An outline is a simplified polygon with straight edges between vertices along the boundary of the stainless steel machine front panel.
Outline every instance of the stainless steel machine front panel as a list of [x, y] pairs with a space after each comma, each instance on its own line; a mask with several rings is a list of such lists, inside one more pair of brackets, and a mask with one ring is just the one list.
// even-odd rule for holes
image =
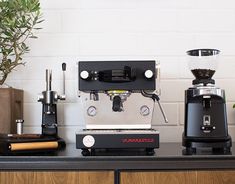
[[139, 93], [133, 93], [128, 97], [126, 101], [123, 102], [123, 111], [119, 112], [114, 112], [112, 109], [112, 102], [107, 94], [103, 93], [99, 93], [99, 101], [90, 100], [90, 93], [79, 92], [79, 97], [83, 106], [83, 111], [84, 119], [86, 123], [86, 128], [89, 129], [146, 129], [151, 128], [151, 123], [154, 106], [154, 102], [151, 98], [147, 98], [143, 96]]

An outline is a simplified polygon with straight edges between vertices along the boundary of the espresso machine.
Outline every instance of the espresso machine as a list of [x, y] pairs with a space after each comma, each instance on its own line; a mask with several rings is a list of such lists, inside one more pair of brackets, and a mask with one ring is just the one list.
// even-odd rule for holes
[[193, 74], [195, 78], [192, 82], [193, 86], [185, 91], [185, 120], [183, 138], [183, 146], [187, 148], [184, 151], [185, 154], [193, 154], [200, 150], [204, 149], [214, 152], [225, 153], [229, 153], [232, 145], [231, 138], [228, 133], [228, 129], [226, 109], [225, 91], [215, 86], [215, 80], [211, 78], [215, 73], [218, 62], [219, 56], [220, 51], [215, 49], [196, 49], [187, 51], [188, 58], [189, 64], [190, 69]]
[[159, 96], [155, 93], [156, 87], [156, 78], [159, 78], [159, 68], [155, 61], [144, 60], [146, 61], [83, 61], [79, 62], [79, 98], [83, 107], [83, 112], [85, 123], [85, 129], [81, 130], [76, 133], [76, 145], [77, 149], [82, 149], [82, 154], [85, 156], [93, 155], [124, 154], [130, 153], [131, 154], [145, 154], [149, 155], [154, 154], [154, 148], [159, 148], [159, 132], [151, 127], [151, 123], [154, 109], [154, 101], [158, 102], [160, 108], [167, 123], [167, 119], [159, 102]]

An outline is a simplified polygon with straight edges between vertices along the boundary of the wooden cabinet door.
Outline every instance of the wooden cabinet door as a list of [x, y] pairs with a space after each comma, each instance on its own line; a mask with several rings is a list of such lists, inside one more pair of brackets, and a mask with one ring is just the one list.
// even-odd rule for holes
[[183, 171], [181, 172], [122, 172], [120, 175], [120, 184], [196, 184], [196, 172], [193, 172]]
[[113, 184], [114, 182], [114, 176], [113, 172], [63, 172], [57, 171], [59, 172], [0, 172], [0, 184]]
[[226, 171], [198, 171], [197, 174], [197, 184], [235, 184], [235, 171], [228, 171], [224, 170]]

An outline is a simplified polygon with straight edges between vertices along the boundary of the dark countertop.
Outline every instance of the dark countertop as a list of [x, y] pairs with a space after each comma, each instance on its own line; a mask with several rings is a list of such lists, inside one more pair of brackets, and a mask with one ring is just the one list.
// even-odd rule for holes
[[53, 155], [41, 154], [43, 155], [25, 156], [0, 156], [0, 169], [3, 170], [185, 170], [208, 169], [235, 169], [235, 147], [232, 147], [231, 154], [225, 155], [219, 155], [211, 154], [207, 152], [202, 152], [197, 155], [182, 155], [183, 148], [180, 143], [161, 143], [159, 149], [157, 149], [155, 155], [151, 156], [93, 156], [85, 157], [81, 155], [81, 151], [76, 149], [74, 144], [68, 144], [65, 150]]

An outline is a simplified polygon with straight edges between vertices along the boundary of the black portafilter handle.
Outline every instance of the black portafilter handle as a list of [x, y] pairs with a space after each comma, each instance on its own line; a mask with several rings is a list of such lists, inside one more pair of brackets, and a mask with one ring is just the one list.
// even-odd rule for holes
[[113, 99], [113, 104], [112, 109], [114, 112], [118, 112], [122, 111], [122, 104], [121, 97], [119, 96], [114, 96]]

